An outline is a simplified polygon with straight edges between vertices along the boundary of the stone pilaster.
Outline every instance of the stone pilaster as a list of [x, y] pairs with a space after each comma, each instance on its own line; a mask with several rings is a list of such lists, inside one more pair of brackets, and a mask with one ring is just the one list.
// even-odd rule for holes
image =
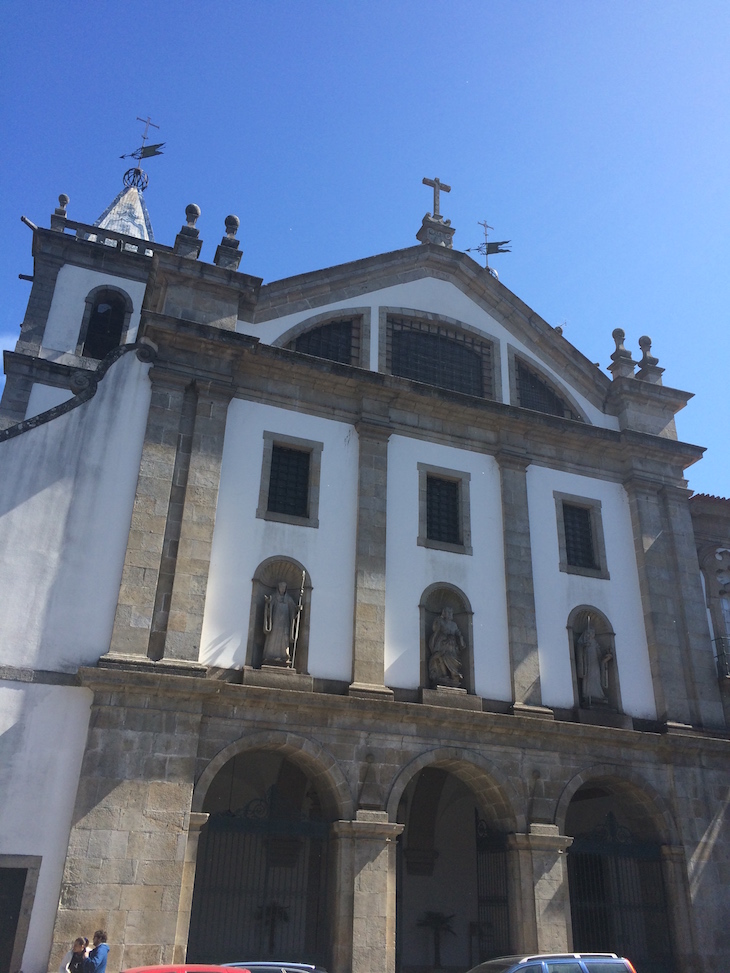
[[[168, 675], [164, 696], [157, 694], [158, 682], [151, 681], [130, 691], [130, 672], [120, 669], [80, 669], [80, 682], [94, 692], [88, 739], [81, 770], [53, 938], [50, 969], [56, 969], [63, 954], [80, 930], [107, 928], [111, 949], [109, 965], [113, 970], [158, 963], [172, 963], [181, 952], [181, 891], [193, 881], [189, 839], [191, 802], [203, 700], [192, 691], [190, 678]], [[189, 900], [182, 903], [189, 916]]]
[[529, 518], [526, 473], [530, 461], [527, 456], [511, 450], [502, 450], [496, 456], [500, 468], [501, 482], [507, 611], [514, 703], [516, 711], [529, 713], [532, 708], [536, 716], [541, 710], [541, 692]]
[[529, 833], [509, 836], [509, 849], [517, 861], [511, 872], [519, 878], [520, 884], [518, 893], [520, 897], [519, 912], [522, 918], [522, 928], [517, 931], [517, 948], [537, 952], [562, 952], [571, 948], [572, 938], [566, 852], [573, 839], [559, 834], [557, 825], [531, 824]]
[[184, 379], [152, 368], [150, 375], [152, 391], [132, 517], [109, 655], [120, 657], [148, 657], [160, 576], [173, 481], [180, 443], [185, 395]]
[[334, 899], [338, 904], [333, 946], [333, 973], [395, 973], [396, 840], [405, 826], [389, 822], [386, 811], [357, 810], [355, 821], [336, 821], [333, 827], [338, 866], [336, 870], [340, 887], [336, 889]]
[[[674, 956], [679, 969], [696, 970], [702, 969], [701, 960], [697, 948], [692, 921], [691, 894], [688, 885], [687, 863], [683, 846], [663, 845], [661, 849], [662, 859], [662, 869], [667, 898], [668, 914], [671, 932]], [[718, 965], [723, 964], [718, 956]], [[697, 932], [701, 937], [702, 931], [698, 929]], [[706, 956], [709, 950], [704, 950]]]
[[392, 697], [392, 692], [384, 686], [385, 586], [386, 545], [387, 451], [391, 428], [385, 421], [363, 420], [357, 424], [359, 440], [358, 508], [356, 547], [353, 661], [353, 680], [349, 691], [351, 695]]
[[214, 526], [217, 507], [223, 446], [228, 406], [232, 392], [196, 382], [197, 398], [190, 456], [184, 484], [184, 497], [165, 642], [164, 659], [198, 662]]
[[195, 877], [198, 847], [201, 829], [207, 822], [210, 815], [204, 812], [190, 812], [188, 818], [188, 834], [183, 865], [174, 948], [171, 962], [175, 964], [185, 963], [188, 940]]
[[704, 605], [686, 490], [664, 487], [661, 483], [633, 476], [625, 482], [631, 513], [644, 616], [658, 717], [668, 722], [693, 725], [723, 726], [724, 720]]

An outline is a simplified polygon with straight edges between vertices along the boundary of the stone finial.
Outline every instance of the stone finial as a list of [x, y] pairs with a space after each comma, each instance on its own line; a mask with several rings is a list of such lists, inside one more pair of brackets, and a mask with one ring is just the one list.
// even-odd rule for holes
[[70, 201], [68, 195], [61, 193], [58, 198], [59, 206], [55, 208], [54, 212], [51, 217], [51, 229], [64, 231], [65, 223], [67, 217], [66, 207]]
[[611, 354], [612, 363], [609, 367], [614, 380], [625, 377], [634, 378], [635, 363], [633, 360], [630, 351], [624, 346], [625, 334], [624, 329], [617, 328], [613, 330], [612, 335], [616, 345], [616, 350]]
[[196, 227], [196, 223], [201, 214], [200, 207], [191, 202], [185, 209], [187, 225], [183, 225], [176, 238], [173, 249], [175, 253], [185, 258], [198, 259], [202, 246], [202, 241], [198, 239], [199, 231]]
[[226, 233], [216, 251], [214, 262], [217, 266], [230, 270], [237, 270], [241, 260], [242, 252], [238, 250], [240, 242], [236, 237], [236, 234], [240, 225], [240, 220], [234, 214], [229, 214], [225, 220], [225, 225]]
[[642, 358], [639, 364], [640, 369], [636, 376], [638, 379], [655, 384], [662, 385], [661, 375], [665, 369], [658, 367], [658, 358], [651, 355], [651, 350], [652, 342], [650, 336], [644, 335], [639, 338], [639, 345], [642, 352]]

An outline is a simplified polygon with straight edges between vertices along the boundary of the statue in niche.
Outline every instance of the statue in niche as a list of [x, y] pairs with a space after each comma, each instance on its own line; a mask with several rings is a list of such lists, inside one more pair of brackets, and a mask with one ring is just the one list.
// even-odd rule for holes
[[461, 687], [463, 682], [461, 656], [466, 647], [464, 639], [453, 617], [453, 609], [447, 605], [433, 622], [432, 635], [429, 644], [430, 654], [428, 662], [429, 677], [433, 686]]
[[607, 706], [609, 702], [606, 692], [609, 685], [609, 665], [613, 658], [611, 650], [600, 646], [589, 618], [587, 627], [577, 640], [576, 649], [576, 671], [580, 684], [581, 704], [589, 708], [594, 705]]
[[266, 637], [263, 652], [263, 664], [290, 667], [292, 663], [298, 637], [303, 600], [303, 585], [298, 605], [287, 592], [287, 582], [282, 580], [278, 582], [276, 594], [266, 595], [264, 599], [264, 609], [263, 630]]

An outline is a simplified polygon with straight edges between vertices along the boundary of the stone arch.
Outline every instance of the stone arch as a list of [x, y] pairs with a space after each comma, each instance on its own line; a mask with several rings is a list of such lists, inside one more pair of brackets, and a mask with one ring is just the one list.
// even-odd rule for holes
[[593, 605], [581, 604], [571, 611], [566, 626], [568, 633], [573, 681], [575, 705], [581, 707], [583, 703], [577, 665], [578, 641], [589, 625], [593, 628], [601, 652], [611, 657], [607, 667], [608, 686], [604, 689], [609, 708], [618, 713], [622, 712], [620, 683], [616, 658], [615, 635], [612, 624], [606, 615]]
[[674, 845], [679, 844], [679, 834], [674, 817], [666, 800], [651, 783], [631, 769], [611, 764], [597, 764], [575, 775], [565, 786], [556, 805], [554, 821], [561, 834], [565, 833], [567, 813], [570, 804], [578, 790], [586, 784], [605, 785], [617, 799], [624, 798], [645, 815], [655, 829], [657, 839], [661, 844]]
[[[349, 360], [343, 363], [365, 368], [369, 368], [370, 326], [371, 307], [353, 307], [317, 314], [309, 317], [290, 328], [272, 342], [273, 346], [297, 350], [297, 339], [320, 329], [339, 322], [350, 322], [350, 349]], [[303, 353], [312, 354], [308, 350]]]
[[439, 616], [443, 608], [448, 607], [452, 608], [454, 620], [461, 632], [466, 644], [466, 649], [462, 663], [463, 687], [470, 693], [474, 693], [473, 632], [473, 613], [469, 599], [461, 589], [446, 581], [432, 583], [423, 592], [419, 602], [420, 659], [420, 686], [431, 687], [428, 668], [429, 646], [434, 620]]
[[222, 749], [208, 764], [198, 778], [194, 786], [191, 811], [202, 812], [205, 798], [212, 781], [229, 760], [247, 752], [268, 750], [282, 754], [298, 764], [307, 774], [316, 787], [323, 801], [323, 808], [329, 820], [350, 820], [354, 815], [354, 802], [350, 787], [343, 772], [332, 755], [316, 742], [306, 737], [283, 731], [268, 730], [248, 734]]
[[[92, 289], [85, 298], [85, 307], [77, 343], [76, 354], [97, 359], [103, 358], [114, 348], [124, 343], [128, 335], [131, 316], [134, 310], [132, 299], [126, 291], [115, 285], [103, 284]], [[105, 303], [110, 304], [109, 320], [105, 319], [97, 310]]]
[[249, 627], [246, 654], [246, 664], [258, 668], [262, 663], [264, 640], [263, 628], [264, 596], [275, 592], [279, 580], [286, 580], [289, 595], [298, 603], [302, 576], [304, 575], [303, 610], [301, 614], [299, 634], [293, 668], [300, 673], [308, 672], [308, 654], [312, 592], [312, 579], [306, 567], [297, 559], [287, 555], [279, 554], [267, 558], [257, 566], [252, 579], [251, 606], [249, 614]]
[[428, 767], [440, 768], [452, 774], [471, 789], [492, 826], [503, 833], [525, 832], [526, 826], [524, 811], [520, 810], [525, 804], [524, 795], [520, 794], [511, 782], [493, 763], [476, 752], [460, 748], [443, 747], [434, 749], [421, 754], [406, 765], [393, 780], [386, 803], [389, 821], [396, 821], [400, 801], [409, 782], [422, 770]]

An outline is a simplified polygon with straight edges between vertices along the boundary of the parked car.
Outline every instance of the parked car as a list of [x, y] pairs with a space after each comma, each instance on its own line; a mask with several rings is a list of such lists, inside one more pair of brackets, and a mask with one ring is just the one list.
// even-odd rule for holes
[[[230, 969], [226, 966], [211, 964], [184, 964], [164, 965], [152, 965], [125, 969], [120, 973], [230, 973]], [[239, 972], [244, 973], [244, 969]]]
[[323, 967], [299, 962], [277, 961], [268, 961], [258, 961], [232, 962], [224, 964], [227, 967], [234, 967], [238, 969], [244, 968], [251, 973], [328, 973]]
[[543, 954], [523, 956], [510, 956], [492, 959], [474, 967], [469, 973], [637, 973], [628, 959], [618, 957], [616, 953], [565, 953], [563, 954]]

